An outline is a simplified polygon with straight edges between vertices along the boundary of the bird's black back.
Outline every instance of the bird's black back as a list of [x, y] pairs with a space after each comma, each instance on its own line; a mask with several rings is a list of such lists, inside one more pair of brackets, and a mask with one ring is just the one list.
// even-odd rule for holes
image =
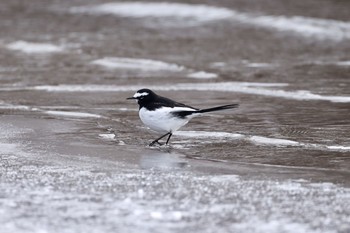
[[190, 108], [194, 110], [199, 110], [197, 109], [192, 107], [172, 100], [168, 98], [161, 96], [158, 95], [151, 91], [150, 90], [149, 94], [142, 99], [139, 99], [138, 103], [140, 108], [145, 107], [147, 110], [152, 111], [162, 107], [168, 107], [172, 108], [177, 107], [185, 107]]

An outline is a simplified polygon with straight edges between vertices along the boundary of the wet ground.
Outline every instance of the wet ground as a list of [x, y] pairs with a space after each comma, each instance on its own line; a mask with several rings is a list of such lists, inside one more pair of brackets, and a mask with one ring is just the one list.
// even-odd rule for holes
[[[294, 1], [287, 3], [275, 0], [251, 1], [193, 1], [174, 3], [148, 2], [64, 1], [11, 1], [1, 0], [0, 5], [0, 203], [0, 232], [260, 232], [350, 232], [350, 26], [347, 1], [313, 0]], [[149, 87], [158, 93], [195, 107], [201, 108], [233, 103], [241, 103], [238, 109], [206, 115], [194, 119], [172, 137], [171, 145], [151, 148], [146, 145], [158, 136], [143, 126], [138, 117], [136, 102], [125, 100], [142, 87]]]

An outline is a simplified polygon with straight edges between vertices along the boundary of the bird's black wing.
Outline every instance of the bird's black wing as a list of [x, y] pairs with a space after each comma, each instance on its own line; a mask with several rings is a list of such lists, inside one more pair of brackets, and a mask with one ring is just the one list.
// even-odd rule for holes
[[189, 106], [179, 102], [174, 101], [168, 98], [160, 96], [159, 96], [154, 100], [153, 104], [157, 106], [158, 107], [168, 107], [172, 108], [177, 107], [183, 107], [190, 108], [194, 110], [199, 110], [199, 109]]
[[157, 108], [164, 107], [168, 107], [173, 108], [180, 107], [192, 109], [193, 110], [181, 110], [177, 111], [174, 109], [175, 111], [172, 112], [173, 115], [177, 117], [184, 118], [189, 115], [196, 111], [200, 110], [196, 108], [195, 108], [179, 102], [174, 101], [165, 97], [159, 96], [158, 96], [156, 100], [151, 104], [155, 105], [153, 107]]

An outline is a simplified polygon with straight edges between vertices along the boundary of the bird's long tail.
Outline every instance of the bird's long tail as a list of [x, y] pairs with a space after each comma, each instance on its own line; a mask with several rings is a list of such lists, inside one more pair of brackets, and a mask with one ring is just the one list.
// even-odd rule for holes
[[217, 111], [229, 109], [236, 108], [240, 105], [238, 104], [228, 104], [230, 105], [225, 105], [209, 108], [197, 110], [196, 113], [203, 113]]
[[191, 111], [177, 111], [172, 113], [172, 114], [181, 118], [184, 118], [188, 116], [193, 115], [193, 116], [197, 114], [198, 113], [203, 113], [217, 111], [228, 109], [236, 108], [240, 105], [238, 104], [228, 104], [230, 105], [225, 105], [209, 108], [197, 110]]

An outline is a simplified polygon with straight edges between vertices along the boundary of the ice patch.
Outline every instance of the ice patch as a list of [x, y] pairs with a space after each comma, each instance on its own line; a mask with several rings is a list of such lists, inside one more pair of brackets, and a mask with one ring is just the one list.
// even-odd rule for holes
[[[269, 83], [247, 82], [220, 82], [216, 83], [184, 83], [161, 86], [162, 85], [158, 85], [149, 86], [150, 89], [159, 90], [167, 90], [171, 91], [184, 90], [212, 91], [226, 91], [231, 89], [224, 88], [222, 87], [232, 86], [233, 91], [235, 90], [234, 87], [239, 87], [237, 88], [246, 87], [283, 87], [289, 85], [286, 83]], [[124, 85], [126, 86], [118, 85], [119, 86], [113, 85], [63, 85], [46, 85], [30, 87], [25, 89], [30, 89], [46, 91], [51, 92], [117, 92], [134, 91], [142, 88], [145, 86], [135, 85]], [[15, 90], [23, 90], [23, 88], [16, 88]]]
[[18, 110], [27, 111], [32, 110], [32, 108], [28, 106], [20, 105], [13, 105], [7, 104], [5, 105], [0, 105], [0, 109], [5, 110]]
[[[248, 83], [226, 82], [220, 83], [212, 83], [180, 84], [172, 86], [165, 89], [172, 90], [183, 90], [212, 91], [216, 91], [233, 92], [258, 95], [273, 97], [277, 97], [289, 99], [300, 100], [323, 100], [333, 102], [344, 102], [342, 103], [350, 102], [350, 96], [325, 96], [314, 94], [309, 91], [305, 90], [292, 91], [278, 90], [274, 89], [260, 88], [263, 86], [258, 86], [253, 83], [251, 85]], [[157, 87], [153, 88], [156, 89]]]
[[314, 183], [310, 184], [310, 186], [316, 188], [320, 189], [324, 192], [331, 192], [334, 188], [338, 187], [335, 184], [327, 182], [322, 182], [324, 183]]
[[209, 65], [214, 68], [219, 68], [227, 66], [226, 65], [226, 63], [224, 62], [214, 62]]
[[177, 131], [173, 134], [175, 135], [182, 136], [182, 137], [199, 138], [225, 138], [236, 139], [240, 139], [245, 137], [244, 135], [235, 133], [220, 132], [216, 132], [198, 131]]
[[291, 31], [303, 36], [316, 38], [321, 39], [330, 39], [341, 40], [350, 38], [350, 23], [334, 20], [313, 18], [297, 16], [290, 17], [282, 16], [254, 16], [243, 14], [237, 14], [234, 18], [244, 23], [251, 24], [262, 27], [267, 28], [275, 29], [281, 31]]
[[135, 92], [134, 91], [143, 88], [140, 86], [135, 85], [133, 86], [125, 86], [105, 85], [43, 85], [41, 86], [37, 86], [26, 88], [35, 90], [53, 92], [112, 92], [131, 91]]
[[343, 66], [345, 67], [350, 66], [350, 61], [311, 61], [309, 62], [303, 63], [308, 65], [310, 64], [313, 65], [322, 65], [320, 66], [326, 65]]
[[327, 146], [327, 148], [331, 150], [346, 151], [350, 151], [350, 146], [332, 145], [334, 146]]
[[248, 138], [249, 140], [250, 141], [256, 144], [273, 145], [290, 146], [297, 146], [301, 144], [299, 142], [283, 139], [271, 138], [259, 136], [252, 136]]
[[118, 3], [109, 3], [93, 6], [74, 7], [70, 9], [72, 13], [108, 14], [113, 14], [121, 17], [138, 18], [162, 18], [162, 23], [167, 22], [178, 21], [175, 26], [188, 26], [200, 24], [212, 21], [227, 19], [232, 17], [232, 11], [226, 8], [216, 7], [205, 5], [195, 5], [178, 3], [158, 2], [120, 2]]
[[17, 111], [31, 111], [35, 112], [36, 111], [40, 111], [40, 109], [36, 107], [29, 106], [23, 105], [15, 105], [10, 103], [2, 102], [0, 100], [0, 110], [8, 110], [12, 111], [10, 110]]
[[200, 72], [196, 72], [188, 74], [187, 77], [191, 78], [200, 79], [213, 79], [218, 77], [218, 75], [214, 73], [210, 73], [203, 71], [198, 71]]
[[130, 58], [118, 57], [108, 57], [100, 59], [90, 62], [93, 64], [97, 65], [111, 69], [129, 69], [136, 70], [157, 71], [173, 71], [177, 72], [185, 70], [185, 67], [179, 65], [155, 60], [143, 59]]
[[123, 141], [119, 140], [116, 139], [116, 134], [112, 133], [102, 133], [104, 134], [99, 134], [98, 137], [104, 140], [109, 141], [117, 142], [118, 145], [123, 146], [127, 144]]
[[150, 216], [153, 220], [162, 221], [172, 221], [177, 222], [175, 221], [180, 221], [182, 218], [183, 217], [181, 212], [180, 211], [176, 211], [164, 212], [165, 213], [158, 211], [152, 211], [151, 213], [150, 211]]
[[63, 50], [63, 48], [59, 46], [51, 44], [45, 43], [35, 43], [23, 41], [17, 41], [7, 45], [7, 48], [11, 50], [14, 50], [19, 51], [24, 53], [33, 54], [38, 54], [53, 53], [62, 52]]
[[[147, 87], [154, 90], [171, 91], [185, 90], [188, 91], [209, 91], [232, 92], [256, 95], [289, 99], [302, 101], [319, 100], [328, 101], [338, 103], [350, 103], [350, 96], [329, 96], [314, 94], [306, 90], [288, 91], [277, 89], [266, 88], [269, 87], [281, 87], [286, 86], [289, 84], [279, 83], [271, 83], [227, 82], [218, 82], [216, 83], [184, 83], [168, 85], [157, 85], [149, 86]], [[110, 92], [133, 91], [143, 88], [145, 86], [135, 85], [120, 86], [104, 85], [69, 85], [47, 86], [36, 86], [28, 88], [29, 89], [60, 92]]]
[[[293, 221], [289, 218], [269, 219], [261, 219], [254, 217], [245, 222], [235, 223], [232, 227], [233, 232], [246, 232], [263, 233], [268, 232], [275, 233], [279, 232], [288, 233], [302, 232], [313, 233], [320, 233], [320, 231], [312, 229], [309, 224], [301, 223]], [[324, 233], [336, 233], [333, 231], [328, 231]], [[259, 226], [258, 228], [255, 226]]]
[[350, 61], [340, 61], [338, 62], [334, 63], [339, 66], [350, 66]]
[[211, 182], [225, 183], [228, 182], [239, 182], [240, 178], [240, 176], [238, 175], [216, 175], [214, 176], [208, 177]]
[[51, 110], [49, 111], [43, 111], [43, 113], [45, 113], [49, 115], [52, 115], [65, 117], [82, 118], [102, 118], [102, 116], [100, 115], [88, 113], [79, 112], [75, 112], [59, 111], [55, 111]]
[[103, 116], [95, 114], [80, 112], [63, 111], [53, 110], [43, 110], [46, 109], [57, 109], [76, 108], [73, 106], [46, 106], [36, 107], [21, 105], [15, 105], [4, 103], [0, 103], [4, 105], [0, 105], [0, 109], [7, 110], [29, 111], [38, 112], [50, 115], [60, 116], [64, 117], [83, 118], [103, 118]]
[[25, 151], [21, 148], [23, 148], [23, 144], [20, 143], [18, 139], [19, 137], [20, 139], [23, 134], [25, 134], [32, 131], [31, 130], [27, 128], [23, 127], [18, 128], [17, 126], [11, 124], [7, 124], [1, 121], [0, 126], [0, 170], [8, 165], [9, 165], [9, 160], [13, 160], [12, 159], [16, 160], [17, 156], [25, 156], [29, 155], [30, 151], [29, 153], [26, 149]]
[[272, 64], [266, 63], [247, 63], [245, 64], [247, 67], [254, 68], [265, 68], [273, 66]]
[[187, 75], [187, 77], [197, 79], [211, 79], [219, 77], [217, 74], [203, 71], [194, 71], [183, 66], [172, 63], [165, 62], [156, 60], [144, 59], [133, 58], [119, 57], [106, 57], [104, 58], [92, 61], [91, 64], [98, 65], [104, 67], [108, 69], [117, 69], [132, 70], [136, 70], [154, 72], [161, 71], [178, 72], [182, 72], [186, 71], [189, 72], [193, 72]]
[[115, 134], [111, 133], [107, 133], [103, 134], [99, 134], [99, 137], [106, 140], [112, 140], [110, 141], [115, 140]]
[[143, 19], [161, 19], [160, 23], [170, 26], [184, 27], [197, 25], [218, 20], [232, 20], [259, 27], [281, 31], [290, 31], [306, 37], [312, 37], [316, 39], [324, 39], [341, 40], [350, 38], [350, 23], [346, 22], [328, 19], [324, 19], [296, 16], [289, 17], [284, 16], [259, 15], [248, 13], [243, 13], [227, 8], [196, 4], [173, 3], [161, 2], [123, 2], [119, 3], [109, 3], [93, 6], [71, 7], [71, 13], [107, 14], [116, 15], [120, 17], [125, 17]]
[[300, 147], [312, 150], [334, 150], [344, 152], [350, 151], [350, 146], [335, 145], [331, 146], [327, 146], [320, 144], [314, 144], [304, 143], [286, 139], [274, 138], [267, 137], [254, 135], [247, 135], [235, 133], [223, 132], [218, 132], [212, 131], [214, 132], [204, 131], [175, 131], [174, 135], [186, 138], [200, 139], [202, 143], [212, 143], [212, 140], [206, 141], [201, 140], [204, 139], [210, 139], [214, 138], [219, 139], [224, 141], [231, 140], [243, 140], [247, 141], [256, 145], [268, 146], [287, 147], [285, 146]]
[[224, 132], [217, 132], [197, 131], [178, 131], [173, 134], [180, 136], [190, 138], [211, 138], [228, 139], [232, 139], [236, 140], [243, 139], [258, 145], [266, 145], [285, 146], [299, 146], [303, 145], [298, 142], [284, 139], [273, 138], [258, 136], [250, 136], [241, 134]]
[[299, 182], [295, 182], [289, 181], [291, 182], [285, 182], [278, 185], [276, 185], [276, 189], [277, 188], [281, 190], [292, 192], [303, 192], [307, 191], [307, 188], [303, 187], [301, 183]]
[[112, 110], [126, 111], [137, 111], [139, 110], [125, 108], [112, 108]]
[[252, 82], [226, 82], [227, 84], [238, 85], [236, 86], [247, 87], [285, 87], [289, 85], [288, 83], [268, 83]]
[[15, 144], [10, 143], [6, 143], [0, 142], [0, 154], [11, 154], [17, 152], [18, 152], [17, 145]]

